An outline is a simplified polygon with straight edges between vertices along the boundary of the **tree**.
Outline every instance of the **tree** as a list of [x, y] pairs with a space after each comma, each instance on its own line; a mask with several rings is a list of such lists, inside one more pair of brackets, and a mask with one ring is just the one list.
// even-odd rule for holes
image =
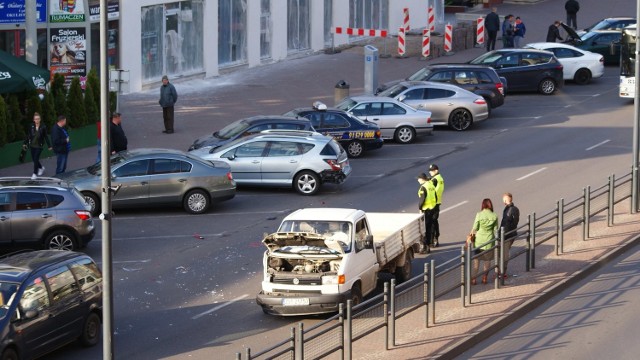
[[8, 141], [7, 136], [7, 111], [6, 104], [3, 97], [1, 95], [0, 98], [0, 147], [4, 146]]
[[34, 90], [28, 92], [27, 96], [26, 105], [26, 115], [24, 121], [23, 128], [27, 131], [33, 120], [33, 116], [36, 111], [42, 116], [42, 102], [39, 97], [37, 92]]
[[85, 109], [84, 100], [79, 78], [80, 77], [76, 76], [72, 80], [67, 97], [67, 105], [68, 109], [67, 120], [68, 123], [71, 128], [76, 128], [81, 127], [87, 124], [87, 115]]
[[67, 98], [67, 92], [64, 86], [65, 80], [64, 76], [60, 74], [55, 74], [51, 87], [51, 92], [54, 100], [54, 104], [56, 111], [57, 115], [68, 115]]
[[92, 68], [89, 72], [87, 78], [87, 84], [86, 88], [91, 87], [93, 93], [95, 105], [99, 108], [100, 106], [100, 81], [97, 72], [96, 68]]
[[90, 124], [97, 122], [100, 118], [98, 107], [96, 106], [95, 99], [92, 87], [87, 83], [84, 96], [84, 105], [86, 113], [87, 122]]
[[10, 142], [22, 140], [26, 135], [21, 125], [23, 116], [21, 112], [19, 103], [18, 98], [15, 94], [11, 94], [9, 97], [7, 113], [7, 141]]
[[53, 94], [49, 92], [44, 92], [44, 98], [42, 102], [42, 111], [41, 116], [43, 123], [48, 127], [46, 128], [51, 129], [53, 125], [56, 121], [57, 116], [56, 111]]
[[117, 93], [112, 91], [110, 91], [109, 94], [109, 114], [112, 115], [116, 112], [117, 106], [117, 99], [118, 101]]

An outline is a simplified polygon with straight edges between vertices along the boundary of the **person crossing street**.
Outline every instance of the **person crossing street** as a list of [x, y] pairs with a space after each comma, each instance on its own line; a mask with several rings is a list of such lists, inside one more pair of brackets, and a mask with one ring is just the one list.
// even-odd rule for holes
[[440, 234], [439, 221], [440, 206], [441, 206], [444, 189], [444, 180], [442, 176], [439, 171], [439, 167], [435, 164], [431, 164], [429, 168], [429, 173], [432, 180], [431, 180], [435, 188], [436, 198], [436, 205], [433, 211], [433, 236], [431, 245], [434, 247], [438, 247]]
[[436, 206], [436, 190], [430, 178], [424, 173], [419, 174], [417, 179], [420, 185], [418, 192], [419, 202], [419, 210], [424, 214], [425, 226], [425, 236], [420, 251], [421, 254], [425, 254], [430, 251], [429, 248], [432, 241], [434, 209]]

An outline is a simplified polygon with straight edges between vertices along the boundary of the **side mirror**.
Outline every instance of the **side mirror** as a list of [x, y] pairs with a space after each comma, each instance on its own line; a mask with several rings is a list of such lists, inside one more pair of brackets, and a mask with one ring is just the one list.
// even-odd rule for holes
[[115, 174], [111, 174], [111, 180], [115, 180], [117, 177]]
[[235, 159], [235, 155], [233, 154], [230, 155], [225, 158], [229, 160], [230, 160], [230, 161]]
[[372, 235], [368, 235], [365, 237], [364, 244], [364, 248], [367, 249], [373, 249], [373, 237]]
[[32, 319], [38, 316], [38, 314], [39, 314], [37, 310], [26, 310], [24, 314], [24, 318], [28, 320], [28, 319]]
[[402, 102], [406, 99], [406, 95], [402, 95], [398, 97], [398, 101]]

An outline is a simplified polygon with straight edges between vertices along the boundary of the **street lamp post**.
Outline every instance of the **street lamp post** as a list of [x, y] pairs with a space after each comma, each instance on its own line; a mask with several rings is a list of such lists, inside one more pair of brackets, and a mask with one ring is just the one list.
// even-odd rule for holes
[[[632, 206], [631, 213], [637, 213], [639, 206], [638, 196], [639, 190], [638, 167], [638, 163], [640, 159], [640, 108], [640, 82], [639, 78], [640, 72], [640, 59], [638, 47], [638, 33], [640, 29], [640, 26], [636, 25], [636, 45], [634, 50], [635, 56], [634, 66], [635, 82], [634, 107], [633, 139], [632, 154]], [[636, 18], [640, 18], [640, 0], [636, 0]]]

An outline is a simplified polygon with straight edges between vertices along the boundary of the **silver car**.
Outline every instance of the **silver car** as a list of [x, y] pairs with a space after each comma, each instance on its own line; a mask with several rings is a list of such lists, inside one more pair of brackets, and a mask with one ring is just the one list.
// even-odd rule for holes
[[[181, 205], [188, 213], [199, 214], [206, 212], [212, 203], [232, 199], [235, 195], [236, 185], [228, 165], [223, 162], [209, 162], [181, 151], [164, 149], [137, 149], [117, 153], [111, 157], [111, 166], [112, 186], [120, 188], [112, 198], [112, 207], [153, 207], [161, 205]], [[87, 167], [57, 175], [72, 183], [84, 196], [94, 215], [100, 211], [101, 177], [101, 163]]]
[[433, 125], [431, 122], [431, 113], [427, 111], [417, 110], [408, 105], [391, 98], [376, 96], [355, 96], [346, 98], [335, 107], [337, 108], [346, 111], [363, 120], [367, 120], [373, 122], [379, 126], [381, 131], [381, 135], [383, 139], [392, 139], [399, 143], [406, 144], [413, 142], [417, 136], [431, 135], [433, 130]]
[[457, 131], [467, 130], [473, 123], [488, 119], [489, 113], [486, 100], [481, 96], [453, 85], [435, 82], [421, 81], [403, 81], [379, 93], [378, 95], [393, 98], [420, 110], [428, 110], [432, 113], [431, 122], [435, 125], [446, 125]]
[[351, 172], [351, 168], [345, 151], [339, 143], [331, 137], [314, 132], [304, 131], [281, 131], [268, 130], [260, 133], [243, 137], [219, 147], [205, 147], [189, 152], [206, 160], [217, 161], [224, 161], [230, 165], [238, 184], [263, 186], [292, 187], [299, 193], [303, 195], [314, 195], [319, 191], [323, 183], [332, 183], [339, 184], [345, 181]]
[[15, 246], [33, 246], [39, 248], [62, 250], [76, 250], [84, 247], [94, 238], [95, 230], [89, 207], [80, 193], [68, 183], [55, 178], [39, 178], [35, 179], [17, 177], [13, 178], [0, 178], [0, 247]]

